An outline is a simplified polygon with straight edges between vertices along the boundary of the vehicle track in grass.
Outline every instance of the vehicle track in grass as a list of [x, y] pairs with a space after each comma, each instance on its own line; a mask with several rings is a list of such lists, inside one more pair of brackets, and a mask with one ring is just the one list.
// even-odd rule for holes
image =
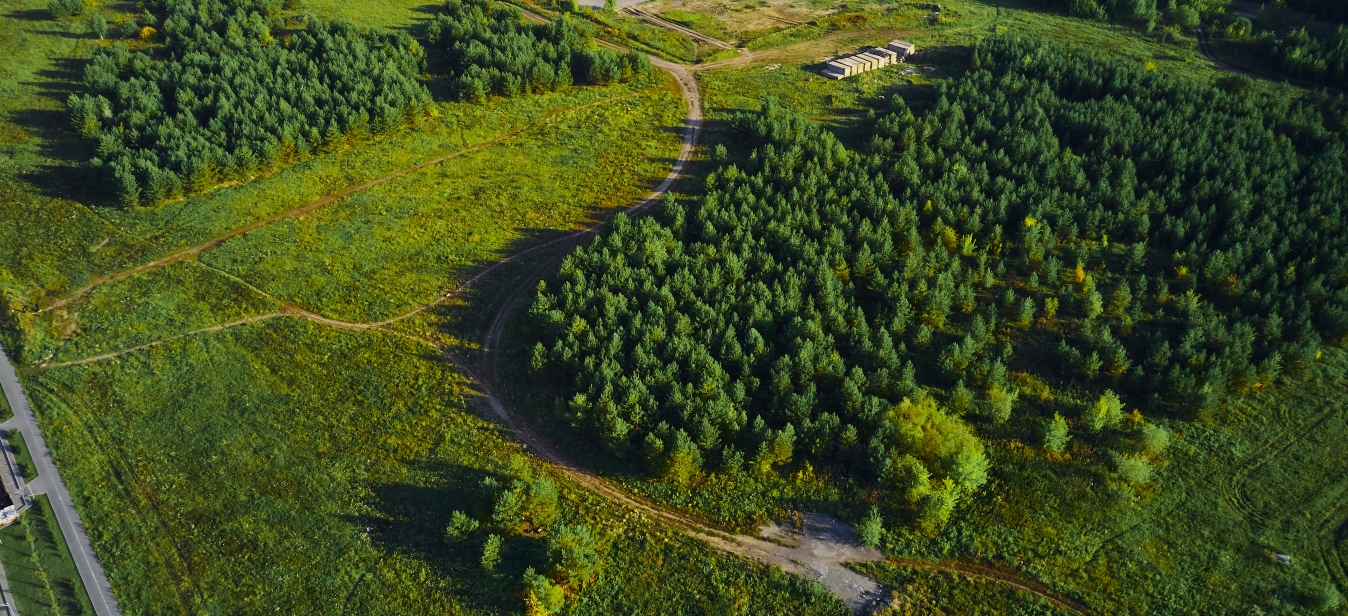
[[[879, 551], [861, 546], [850, 526], [820, 514], [806, 514], [805, 527], [772, 539], [729, 534], [702, 524], [682, 514], [642, 499], [608, 480], [590, 473], [557, 451], [505, 402], [498, 376], [499, 348], [509, 317], [522, 298], [568, 254], [568, 250], [598, 233], [600, 223], [510, 255], [477, 273], [440, 298], [400, 315], [378, 322], [358, 323], [329, 318], [276, 298], [284, 306], [280, 310], [188, 332], [132, 347], [77, 360], [37, 366], [44, 370], [104, 361], [195, 335], [220, 331], [277, 318], [300, 318], [333, 328], [390, 333], [430, 346], [472, 381], [479, 394], [474, 401], [509, 427], [537, 456], [563, 470], [572, 481], [615, 503], [634, 510], [720, 550], [758, 561], [823, 584], [856, 612], [868, 612], [881, 604], [883, 588], [873, 580], [842, 565], [846, 562], [887, 562], [924, 570], [952, 572], [967, 578], [978, 578], [1034, 594], [1073, 614], [1088, 614], [1086, 608], [1057, 595], [1037, 581], [979, 563], [886, 558]], [[440, 343], [395, 330], [391, 326], [455, 297], [504, 266], [547, 247], [557, 247], [558, 253], [535, 266], [511, 292], [494, 316], [476, 363], [465, 360]], [[649, 196], [624, 210], [632, 217], [646, 213], [685, 173], [700, 138], [702, 123], [700, 93], [690, 68], [652, 57], [652, 63], [676, 78], [688, 107], [683, 144], [671, 172]], [[86, 293], [99, 284], [126, 277], [188, 257], [257, 227], [304, 212], [293, 210], [161, 259], [108, 276], [80, 292]], [[529, 128], [532, 124], [499, 138], [374, 181], [385, 182], [448, 158], [484, 148]], [[358, 191], [354, 189], [307, 205], [305, 211], [315, 210]], [[377, 184], [368, 183], [355, 188], [363, 190]]]
[[531, 122], [511, 130], [496, 138], [420, 163], [326, 196], [299, 207], [266, 217], [212, 238], [195, 246], [179, 250], [144, 264], [125, 268], [103, 276], [94, 277], [90, 282], [36, 311], [40, 313], [63, 307], [80, 298], [102, 285], [118, 281], [189, 258], [209, 250], [227, 241], [282, 220], [293, 218], [319, 210], [359, 193], [426, 168], [461, 156], [478, 152], [492, 147], [564, 114], [647, 94], [650, 89], [595, 101], [577, 106], [551, 111]]

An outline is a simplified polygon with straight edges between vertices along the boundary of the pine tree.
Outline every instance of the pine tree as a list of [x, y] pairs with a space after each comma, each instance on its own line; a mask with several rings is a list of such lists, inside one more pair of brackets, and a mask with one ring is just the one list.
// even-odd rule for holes
[[445, 530], [446, 539], [451, 542], [457, 542], [464, 539], [475, 531], [479, 526], [478, 521], [468, 516], [462, 512], [457, 510], [452, 513], [451, 521]]
[[881, 542], [884, 530], [883, 525], [883, 521], [876, 506], [872, 506], [868, 514], [857, 526], [857, 530], [862, 544], [871, 547], [878, 547]]
[[1043, 440], [1044, 447], [1049, 450], [1055, 452], [1061, 452], [1065, 448], [1067, 443], [1070, 439], [1067, 422], [1061, 415], [1055, 412], [1052, 420], [1050, 421]]
[[501, 559], [500, 553], [502, 545], [502, 540], [500, 536], [495, 534], [490, 534], [484, 544], [482, 554], [480, 559], [480, 563], [483, 569], [487, 571], [493, 571], [499, 563]]

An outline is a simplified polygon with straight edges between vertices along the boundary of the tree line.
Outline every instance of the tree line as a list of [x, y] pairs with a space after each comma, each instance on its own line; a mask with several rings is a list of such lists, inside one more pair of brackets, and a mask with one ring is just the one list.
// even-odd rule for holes
[[1148, 459], [1164, 447], [1165, 432], [1125, 408], [1185, 416], [1210, 408], [1224, 397], [1264, 387], [1316, 360], [1321, 343], [1342, 344], [1348, 336], [1348, 262], [1343, 205], [1348, 191], [1342, 111], [1315, 100], [1249, 99], [1035, 40], [998, 36], [975, 45], [970, 73], [941, 87], [939, 100], [923, 114], [901, 103], [877, 121], [869, 147], [851, 151], [825, 130], [772, 103], [733, 122], [753, 153], [709, 176], [707, 193], [688, 206], [667, 200], [660, 220], [618, 218], [604, 234], [567, 257], [553, 280], [540, 286], [531, 312], [539, 329], [531, 368], [564, 391], [556, 412], [617, 455], [644, 460], [654, 472], [683, 485], [705, 472], [767, 472], [794, 459], [826, 464], [892, 489], [932, 529], [987, 478], [988, 463], [969, 421], [1004, 422], [1022, 406], [1011, 371], [1053, 383], [1080, 403], [1042, 420], [1044, 446], [1061, 451], [1073, 434], [1125, 433], [1133, 444], [1107, 458], [1119, 476], [1138, 483], [1149, 479]]
[[636, 52], [621, 54], [596, 46], [590, 26], [580, 24], [567, 13], [549, 23], [532, 23], [516, 6], [491, 0], [447, 0], [442, 10], [427, 27], [428, 43], [446, 49], [456, 96], [462, 100], [482, 101], [490, 94], [509, 96], [558, 90], [576, 83], [600, 85], [628, 81], [650, 69], [649, 58]]
[[1146, 22], [1148, 31], [1160, 25], [1173, 26], [1187, 31], [1197, 26], [1201, 20], [1224, 14], [1231, 0], [1036, 0], [1039, 4], [1064, 10], [1074, 16], [1097, 20], [1130, 21]]
[[1243, 16], [1230, 16], [1219, 21], [1215, 30], [1217, 35], [1229, 41], [1250, 46], [1257, 52], [1273, 59], [1286, 74], [1338, 87], [1348, 86], [1348, 27], [1343, 24], [1332, 30], [1312, 29], [1305, 26], [1280, 34], [1288, 7], [1285, 2], [1275, 2], [1264, 6], [1259, 18], [1253, 21]]
[[366, 31], [345, 20], [304, 19], [303, 27], [288, 31], [278, 13], [279, 3], [262, 0], [150, 0], [145, 7], [158, 18], [160, 43], [133, 53], [124, 42], [96, 49], [83, 77], [88, 93], [69, 97], [68, 106], [72, 123], [98, 150], [90, 166], [103, 175], [124, 205], [151, 204], [185, 192], [201, 190], [225, 179], [248, 175], [335, 144], [351, 131], [382, 130], [407, 123], [409, 118], [426, 112], [432, 99], [418, 79], [425, 66], [424, 50], [405, 33]]
[[[84, 73], [85, 94], [72, 94], [66, 102], [71, 123], [92, 146], [89, 165], [124, 205], [150, 205], [339, 147], [350, 135], [391, 130], [430, 112], [432, 98], [420, 79], [426, 68], [426, 50], [406, 32], [367, 31], [346, 20], [327, 21], [311, 16], [282, 16], [280, 0], [149, 0], [141, 17], [121, 22], [122, 35], [138, 39], [136, 51], [124, 40], [96, 49]], [[596, 46], [591, 32], [566, 16], [546, 24], [529, 24], [517, 7], [484, 0], [450, 0], [427, 28], [429, 43], [447, 49], [459, 99], [480, 101], [490, 94], [509, 96], [555, 90], [577, 83], [604, 84], [630, 80], [650, 68], [648, 57], [636, 53], [620, 54]], [[91, 25], [100, 38], [108, 32], [107, 23], [94, 14]]]

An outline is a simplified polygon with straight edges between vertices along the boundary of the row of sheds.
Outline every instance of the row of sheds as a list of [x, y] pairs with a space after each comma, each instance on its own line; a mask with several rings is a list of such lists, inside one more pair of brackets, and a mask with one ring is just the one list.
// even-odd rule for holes
[[840, 79], [896, 63], [915, 53], [916, 49], [914, 44], [900, 40], [893, 40], [883, 48], [874, 48], [857, 53], [839, 57], [826, 61], [823, 75], [833, 79]]

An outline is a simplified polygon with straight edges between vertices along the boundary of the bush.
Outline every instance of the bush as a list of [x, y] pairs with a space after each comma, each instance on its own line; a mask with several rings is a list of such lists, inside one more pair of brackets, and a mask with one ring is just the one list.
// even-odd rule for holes
[[1152, 469], [1146, 457], [1141, 455], [1134, 455], [1120, 454], [1116, 452], [1109, 452], [1115, 467], [1115, 472], [1126, 482], [1133, 485], [1148, 483], [1151, 479]]
[[556, 575], [570, 584], [579, 585], [588, 581], [598, 572], [599, 558], [594, 537], [589, 527], [582, 524], [558, 526], [548, 536], [548, 552], [554, 564]]
[[482, 554], [480, 560], [481, 565], [484, 570], [491, 571], [498, 565], [501, 559], [500, 553], [502, 544], [502, 538], [498, 535], [491, 533], [484, 544]]
[[109, 30], [107, 22], [101, 14], [95, 13], [89, 17], [89, 27], [91, 32], [98, 36], [100, 40], [105, 38]]
[[48, 9], [53, 18], [58, 19], [81, 14], [85, 11], [85, 6], [82, 0], [49, 0], [48, 5]]
[[867, 546], [872, 547], [879, 547], [883, 534], [883, 521], [880, 515], [877, 507], [872, 506], [867, 517], [862, 520], [856, 527], [862, 543]]
[[479, 522], [460, 511], [452, 511], [451, 522], [447, 526], [445, 530], [445, 535], [448, 541], [453, 542], [457, 542], [462, 540], [478, 529]]
[[1240, 40], [1253, 35], [1254, 29], [1252, 22], [1246, 17], [1241, 16], [1233, 19], [1227, 22], [1221, 31], [1223, 37], [1229, 40]]
[[1101, 20], [1106, 19], [1106, 11], [1093, 0], [1070, 0], [1069, 9], [1071, 15], [1088, 19]]
[[1191, 30], [1197, 27], [1200, 23], [1200, 14], [1195, 8], [1187, 4], [1180, 4], [1166, 15], [1166, 21], [1172, 25], [1184, 30]]
[[536, 573], [533, 567], [528, 567], [522, 577], [525, 595], [526, 615], [531, 616], [547, 616], [560, 612], [564, 605], [564, 589], [560, 586], [552, 584], [545, 576]]
[[1148, 424], [1142, 427], [1142, 441], [1146, 450], [1153, 455], [1160, 455], [1168, 446], [1170, 442], [1170, 432], [1163, 427], [1152, 424]]
[[1053, 419], [1049, 423], [1045, 433], [1043, 443], [1045, 448], [1051, 451], [1058, 452], [1062, 452], [1070, 438], [1067, 422], [1061, 415], [1055, 412]]

